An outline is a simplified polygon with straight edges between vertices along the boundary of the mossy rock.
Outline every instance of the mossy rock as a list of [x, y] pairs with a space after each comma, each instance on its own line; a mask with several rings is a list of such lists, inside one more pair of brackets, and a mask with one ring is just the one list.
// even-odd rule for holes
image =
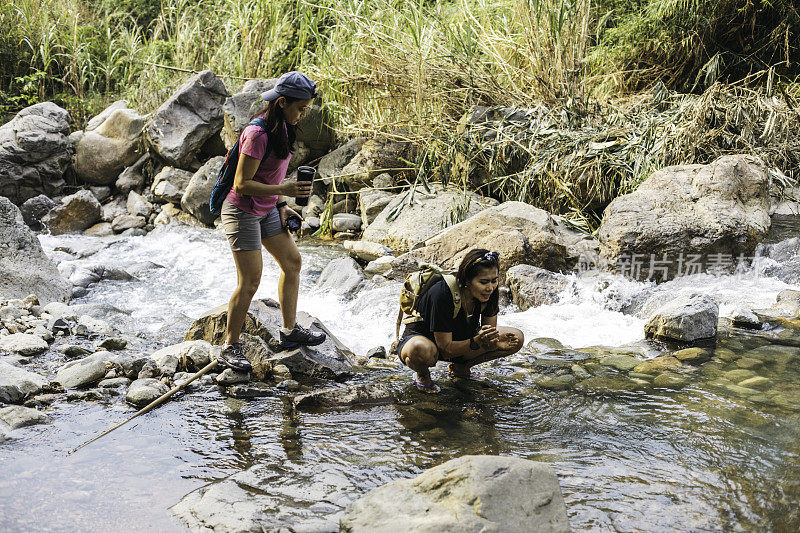
[[574, 375], [570, 374], [545, 378], [538, 382], [538, 385], [543, 388], [550, 390], [566, 390], [571, 388], [576, 383], [577, 379]]
[[730, 362], [735, 360], [740, 356], [730, 349], [726, 348], [717, 348], [714, 352], [714, 357], [721, 360], [726, 362]]
[[747, 357], [742, 357], [735, 362], [736, 366], [741, 369], [754, 369], [759, 367], [765, 364], [761, 360], [753, 358]]
[[750, 388], [744, 387], [734, 384], [728, 384], [725, 388], [730, 391], [740, 395], [746, 396], [757, 395], [759, 391]]
[[681, 361], [694, 362], [702, 361], [709, 358], [709, 352], [703, 348], [688, 348], [676, 351], [672, 355]]
[[729, 380], [737, 383], [743, 380], [751, 378], [757, 375], [752, 370], [746, 369], [735, 369], [723, 373], [723, 377]]
[[772, 384], [771, 380], [765, 377], [761, 376], [756, 376], [743, 380], [737, 384], [741, 387], [759, 389], [763, 389], [767, 388]]
[[633, 369], [642, 362], [641, 360], [629, 355], [611, 355], [603, 358], [599, 360], [600, 364], [606, 366], [614, 368], [621, 371], [629, 371]]
[[661, 356], [639, 364], [633, 370], [634, 372], [644, 374], [656, 374], [676, 370], [682, 367], [682, 363], [676, 358], [672, 356]]
[[684, 387], [688, 382], [688, 378], [680, 374], [669, 372], [665, 372], [656, 376], [653, 380], [653, 385], [657, 387], [672, 388], [676, 389]]

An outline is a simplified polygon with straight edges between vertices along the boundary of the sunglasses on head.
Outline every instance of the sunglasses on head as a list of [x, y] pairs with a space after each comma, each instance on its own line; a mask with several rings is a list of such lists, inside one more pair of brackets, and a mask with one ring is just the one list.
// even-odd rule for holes
[[481, 256], [480, 256], [473, 261], [472, 264], [476, 264], [482, 262], [498, 263], [499, 257], [499, 252], [488, 252]]

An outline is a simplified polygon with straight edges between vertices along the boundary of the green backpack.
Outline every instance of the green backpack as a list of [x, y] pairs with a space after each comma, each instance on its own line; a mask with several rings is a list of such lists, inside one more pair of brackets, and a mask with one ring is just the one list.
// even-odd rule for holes
[[396, 337], [399, 341], [400, 325], [423, 321], [423, 317], [419, 313], [416, 308], [420, 298], [436, 283], [444, 278], [453, 298], [454, 310], [453, 319], [457, 316], [461, 307], [461, 300], [456, 277], [450, 272], [430, 264], [422, 263], [419, 271], [409, 274], [406, 278], [399, 299], [400, 308], [396, 325]]

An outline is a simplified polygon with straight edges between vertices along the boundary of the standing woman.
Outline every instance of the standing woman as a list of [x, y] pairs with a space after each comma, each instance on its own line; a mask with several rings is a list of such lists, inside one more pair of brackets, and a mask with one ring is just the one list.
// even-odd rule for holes
[[311, 191], [311, 182], [284, 183], [296, 136], [296, 128], [316, 94], [316, 84], [300, 72], [290, 72], [281, 76], [273, 89], [262, 94], [264, 105], [254, 117], [262, 117], [266, 122], [266, 130], [252, 124], [244, 128], [239, 141], [240, 154], [232, 188], [222, 206], [221, 221], [232, 250], [237, 272], [238, 284], [230, 300], [227, 318], [226, 342], [218, 358], [220, 364], [242, 371], [251, 371], [251, 366], [243, 352], [239, 338], [249, 306], [259, 286], [262, 273], [262, 246], [273, 256], [281, 270], [278, 287], [283, 323], [280, 333], [280, 342], [284, 350], [302, 345], [311, 346], [325, 342], [325, 333], [313, 333], [295, 323], [301, 264], [301, 257], [295, 242], [286, 228], [288, 217], [299, 215], [286, 205], [285, 197], [308, 197]]
[[423, 320], [408, 324], [396, 351], [404, 364], [416, 372], [414, 383], [419, 390], [429, 393], [437, 393], [441, 389], [431, 380], [430, 369], [440, 360], [450, 361], [449, 372], [451, 376], [467, 379], [479, 377], [470, 370], [474, 365], [516, 353], [523, 346], [524, 336], [520, 329], [497, 326], [497, 315], [499, 311], [499, 294], [498, 287], [499, 275], [498, 254], [484, 249], [474, 249], [469, 251], [460, 264], [456, 277], [461, 306], [457, 315], [453, 318], [455, 308], [454, 297], [447, 282], [443, 279], [434, 284], [419, 298], [416, 308]]

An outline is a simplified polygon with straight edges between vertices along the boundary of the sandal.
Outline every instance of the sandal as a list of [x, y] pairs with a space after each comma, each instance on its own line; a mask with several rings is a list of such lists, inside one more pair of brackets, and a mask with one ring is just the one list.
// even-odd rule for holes
[[414, 377], [414, 384], [419, 391], [429, 394], [435, 394], [440, 392], [441, 388], [434, 383], [429, 384], [431, 385], [426, 385], [420, 382]]
[[457, 378], [471, 380], [477, 380], [481, 377], [479, 373], [475, 371], [470, 370], [469, 375], [464, 375], [458, 374], [453, 371], [452, 365], [448, 365], [448, 373], [451, 378]]

